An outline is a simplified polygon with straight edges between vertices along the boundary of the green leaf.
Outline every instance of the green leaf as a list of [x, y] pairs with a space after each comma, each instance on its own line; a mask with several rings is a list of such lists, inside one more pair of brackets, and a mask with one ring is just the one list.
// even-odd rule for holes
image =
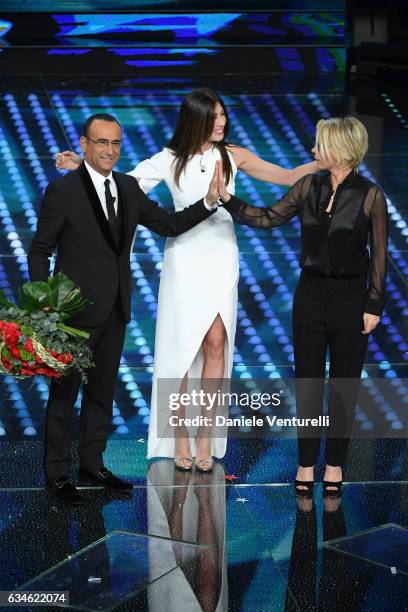
[[[47, 282], [39, 281], [26, 283], [20, 288], [18, 293], [20, 306], [29, 313], [34, 313], [42, 311], [46, 307], [51, 308], [53, 312], [46, 312], [48, 317], [53, 317], [53, 320], [64, 320], [70, 318], [85, 307], [88, 301], [82, 298], [80, 290], [70, 278], [60, 271], [53, 277], [48, 278]], [[4, 305], [13, 306], [8, 302], [3, 302]]]
[[0, 289], [0, 305], [6, 306], [9, 307], [15, 307], [15, 305], [8, 300], [5, 295], [3, 290]]
[[90, 335], [88, 332], [79, 329], [64, 325], [64, 324], [61, 323], [57, 325], [57, 326], [59, 330], [63, 331], [67, 334], [85, 339], [88, 339]]
[[72, 292], [76, 287], [72, 280], [61, 271], [54, 276], [55, 277], [51, 277], [46, 281], [50, 291], [50, 295], [53, 306], [55, 310], [59, 311], [65, 301]]
[[24, 284], [18, 291], [18, 295], [20, 306], [29, 312], [35, 312], [41, 310], [45, 307], [52, 306], [50, 292], [50, 290], [46, 282], [38, 281], [36, 282], [29, 282]]
[[22, 348], [21, 350], [20, 348], [20, 353], [21, 359], [25, 361], [30, 361], [28, 360], [32, 359], [32, 354], [28, 351], [26, 349]]

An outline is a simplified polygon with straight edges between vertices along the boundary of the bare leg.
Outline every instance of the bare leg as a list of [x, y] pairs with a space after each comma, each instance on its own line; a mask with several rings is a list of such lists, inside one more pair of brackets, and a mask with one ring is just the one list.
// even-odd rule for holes
[[[220, 315], [218, 314], [205, 336], [202, 345], [204, 356], [204, 360], [201, 383], [202, 389], [207, 393], [215, 395], [220, 388], [223, 380], [225, 365], [224, 348], [226, 336], [226, 332], [224, 324]], [[211, 442], [211, 426], [204, 426], [199, 428], [197, 435], [196, 465], [205, 469], [209, 467], [212, 463]], [[207, 406], [202, 406], [202, 415], [206, 416], [212, 419], [215, 414], [217, 407], [215, 403], [211, 409]]]

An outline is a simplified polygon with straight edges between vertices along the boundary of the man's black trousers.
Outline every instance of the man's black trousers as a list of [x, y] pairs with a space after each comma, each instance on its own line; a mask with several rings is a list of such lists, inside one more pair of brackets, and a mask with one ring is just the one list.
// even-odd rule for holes
[[[103, 466], [103, 454], [110, 428], [112, 416], [112, 406], [120, 359], [123, 348], [126, 325], [119, 298], [104, 324], [93, 328], [83, 328], [90, 333], [88, 344], [93, 352], [94, 367], [87, 370], [88, 383], [83, 385], [80, 419], [79, 449], [81, 466], [95, 473]], [[61, 476], [68, 475], [71, 462], [71, 422], [81, 381], [80, 376], [75, 369], [69, 376], [51, 381], [46, 414], [45, 445], [44, 463], [46, 476], [52, 481]]]

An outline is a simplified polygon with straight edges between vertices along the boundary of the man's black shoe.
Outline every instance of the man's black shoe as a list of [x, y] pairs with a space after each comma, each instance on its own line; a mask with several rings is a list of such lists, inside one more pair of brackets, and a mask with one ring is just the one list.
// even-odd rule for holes
[[78, 474], [82, 484], [92, 484], [100, 485], [115, 492], [124, 493], [130, 493], [133, 489], [133, 484], [125, 481], [117, 477], [104, 467], [97, 472], [93, 473], [84, 468], [80, 467]]
[[84, 503], [85, 499], [74, 485], [72, 484], [67, 476], [62, 476], [53, 481], [47, 478], [45, 486], [46, 490], [50, 492], [58, 501], [64, 504], [74, 506], [80, 505]]

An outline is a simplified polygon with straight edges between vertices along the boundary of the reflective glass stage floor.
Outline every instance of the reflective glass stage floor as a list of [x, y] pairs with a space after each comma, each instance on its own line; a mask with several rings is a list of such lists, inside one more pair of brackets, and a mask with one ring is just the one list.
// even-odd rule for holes
[[[1, 591], [22, 588], [32, 591], [58, 590], [69, 591], [72, 609], [161, 611], [240, 610], [272, 612], [276, 610], [368, 611], [385, 610], [394, 612], [408, 610], [408, 579], [406, 561], [408, 517], [408, 482], [345, 482], [342, 500], [323, 499], [320, 482], [315, 487], [314, 500], [296, 500], [290, 475], [280, 481], [265, 483], [250, 475], [256, 462], [263, 461], [265, 476], [276, 473], [275, 459], [265, 453], [262, 459], [256, 445], [246, 447], [238, 441], [224, 463], [217, 462], [213, 474], [183, 473], [175, 470], [172, 460], [155, 460], [146, 468], [144, 461], [137, 462], [134, 445], [116, 441], [107, 455], [117, 457], [116, 473], [127, 476], [130, 464], [140, 476], [130, 499], [121, 499], [95, 487], [82, 489], [87, 501], [85, 506], [75, 509], [60, 507], [41, 486], [38, 460], [32, 463], [33, 480], [21, 478], [21, 462], [31, 446], [32, 458], [40, 458], [35, 442], [25, 443], [24, 453], [11, 446], [2, 450], [1, 465], [9, 455], [9, 485], [15, 469], [14, 482], [21, 486], [0, 489], [0, 509]], [[235, 456], [242, 450], [248, 466], [247, 472]]]

